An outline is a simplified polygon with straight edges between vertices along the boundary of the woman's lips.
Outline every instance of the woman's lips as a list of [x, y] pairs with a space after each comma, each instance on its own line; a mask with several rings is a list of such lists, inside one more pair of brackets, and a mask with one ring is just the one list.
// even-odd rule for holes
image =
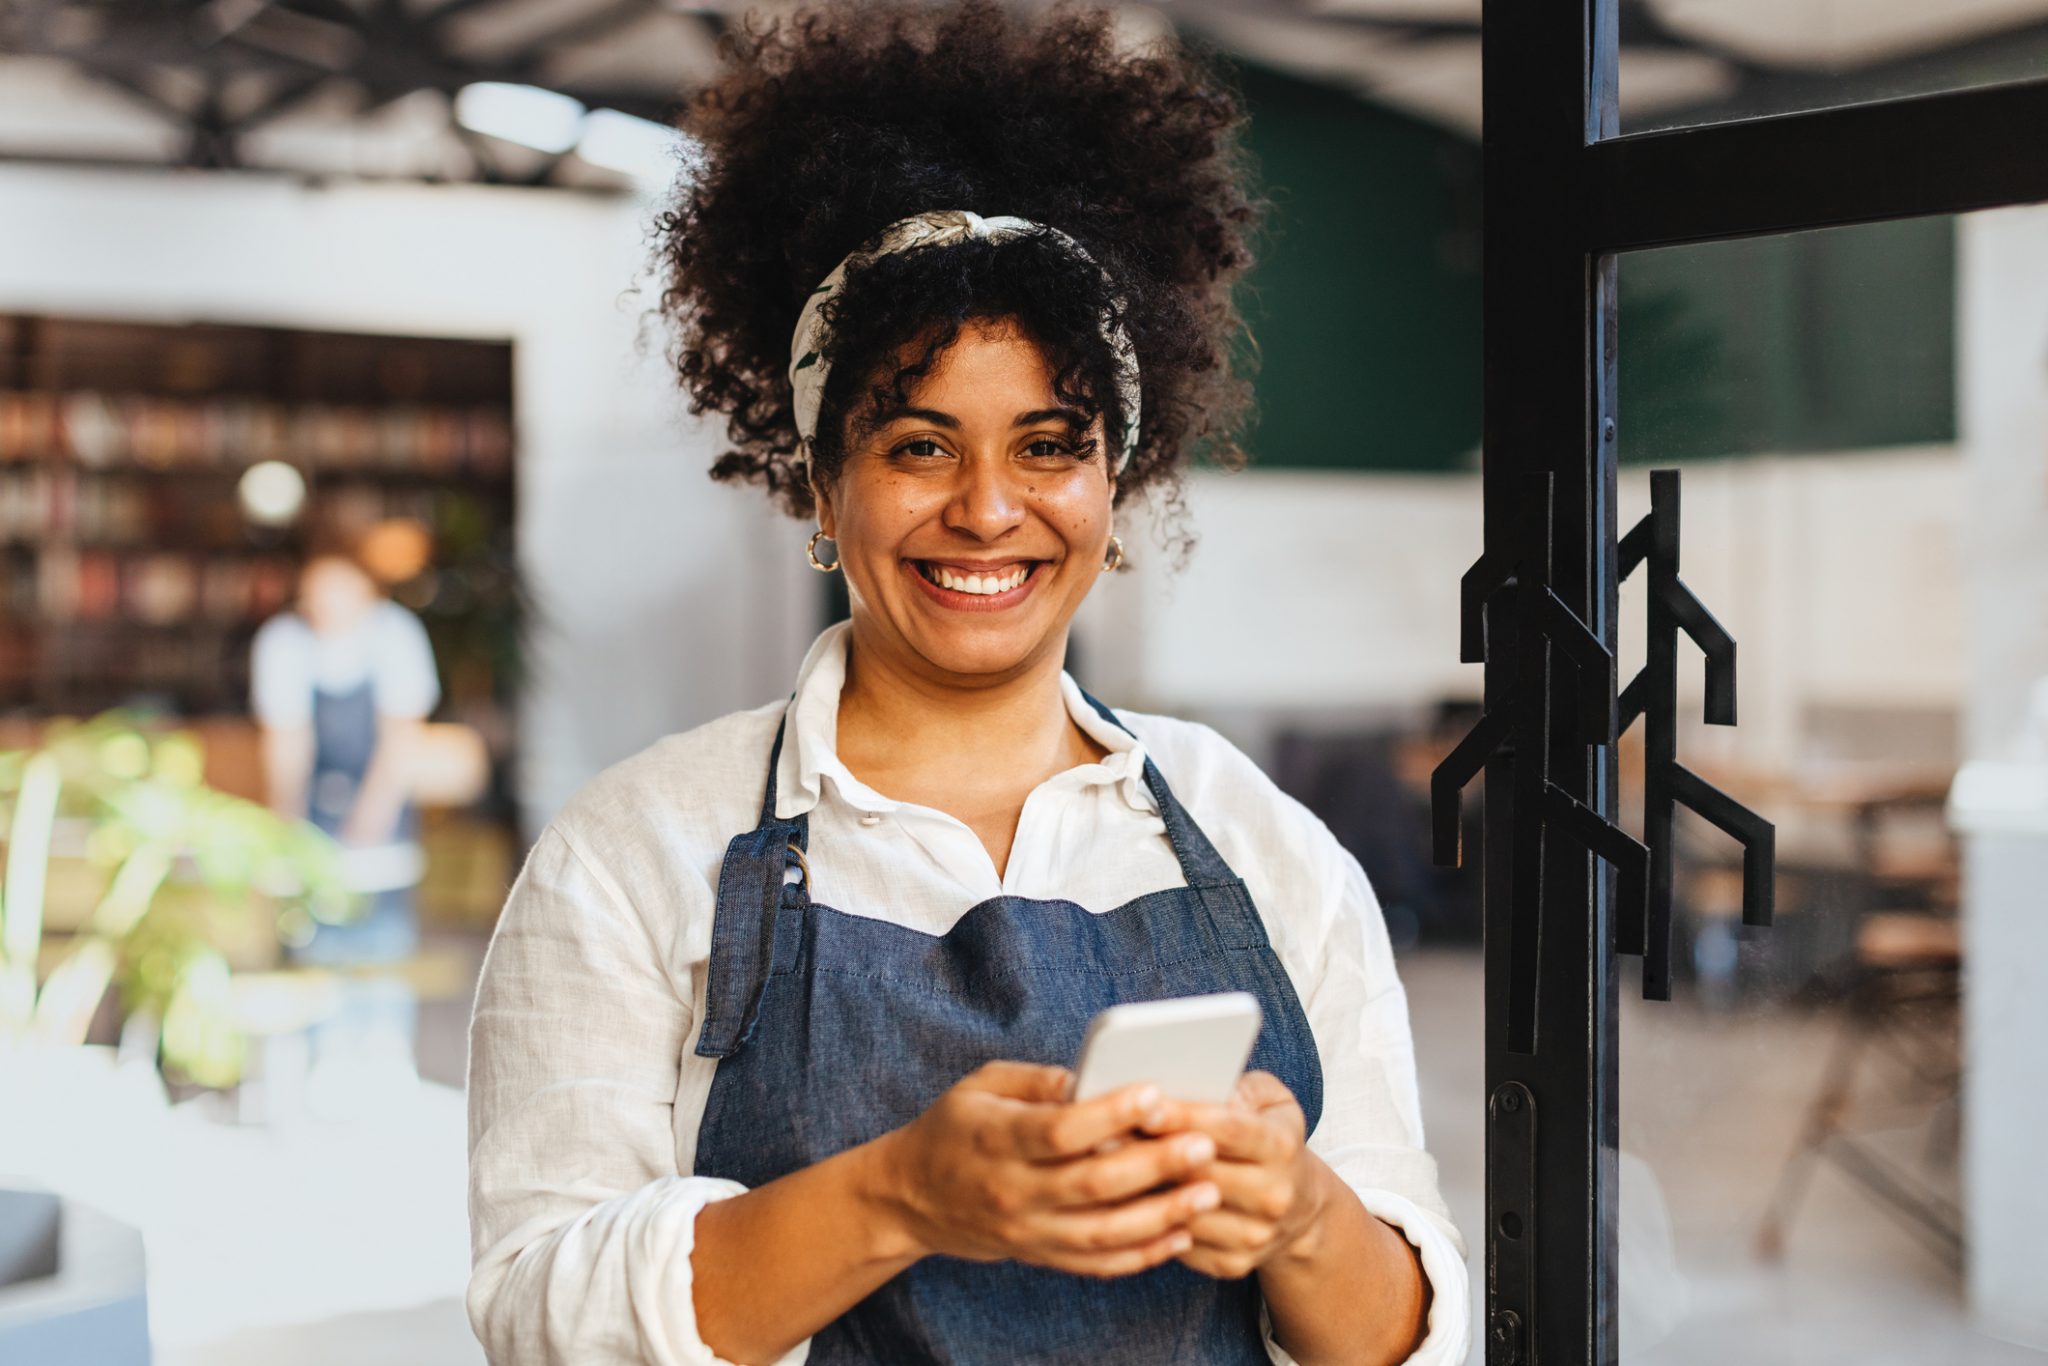
[[904, 571], [929, 598], [947, 608], [971, 612], [990, 612], [1004, 610], [1021, 602], [1032, 593], [1047, 562], [1015, 562], [994, 573], [998, 577], [1014, 570], [1018, 564], [1028, 565], [1028, 572], [1018, 585], [997, 593], [973, 593], [945, 587], [935, 582], [919, 567], [923, 564], [942, 565], [952, 573], [967, 577], [965, 567], [941, 561], [904, 560]]

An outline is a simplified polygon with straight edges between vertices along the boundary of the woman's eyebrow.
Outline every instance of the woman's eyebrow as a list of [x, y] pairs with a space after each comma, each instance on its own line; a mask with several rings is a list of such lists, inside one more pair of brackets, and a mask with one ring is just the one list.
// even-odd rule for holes
[[[962, 425], [958, 418], [941, 410], [911, 406], [904, 406], [891, 409], [879, 415], [878, 426], [904, 420], [925, 421], [952, 430], [958, 430]], [[1013, 420], [1012, 427], [1024, 427], [1047, 421], [1057, 421], [1076, 427], [1085, 427], [1090, 421], [1085, 413], [1075, 407], [1062, 406], [1036, 409], [1018, 414]]]
[[1046, 421], [1060, 421], [1077, 428], [1087, 426], [1089, 419], [1081, 410], [1071, 407], [1052, 407], [1032, 410], [1020, 414], [1013, 419], [1013, 427], [1023, 427]]
[[908, 406], [895, 408], [881, 414], [877, 425], [885, 425], [901, 420], [910, 419], [926, 421], [953, 430], [958, 430], [961, 424], [958, 418], [939, 410]]

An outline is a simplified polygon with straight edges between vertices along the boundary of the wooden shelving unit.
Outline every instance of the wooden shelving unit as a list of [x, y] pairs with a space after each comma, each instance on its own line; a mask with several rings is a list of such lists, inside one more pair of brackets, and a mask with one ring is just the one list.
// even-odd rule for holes
[[[263, 620], [288, 605], [309, 527], [323, 523], [361, 527], [390, 517], [414, 518], [434, 532], [434, 564], [393, 594], [420, 614], [435, 641], [448, 711], [488, 722], [516, 685], [518, 593], [513, 560], [512, 354], [510, 344], [355, 335], [218, 324], [161, 325], [60, 317], [0, 316], [0, 711], [20, 716], [91, 713], [113, 705], [140, 704], [187, 716], [246, 710], [250, 638]], [[265, 460], [293, 466], [308, 485], [306, 511], [287, 528], [262, 527], [246, 516], [236, 491], [246, 469]]]

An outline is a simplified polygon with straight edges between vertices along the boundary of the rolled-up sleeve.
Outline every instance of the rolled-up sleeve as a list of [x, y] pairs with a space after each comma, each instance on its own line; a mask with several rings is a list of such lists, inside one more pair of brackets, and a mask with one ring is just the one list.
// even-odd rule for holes
[[[691, 1261], [696, 1214], [709, 1202], [743, 1192], [736, 1182], [682, 1174], [677, 1169], [673, 1114], [681, 1057], [694, 1023], [689, 981], [673, 968], [672, 937], [656, 932], [564, 828], [552, 826], [540, 837], [514, 885], [487, 952], [471, 1024], [468, 1090], [472, 1272], [466, 1297], [470, 1321], [494, 1366], [714, 1365], [721, 1362], [699, 1337], [692, 1298]], [[710, 897], [709, 888], [684, 887], [677, 895]], [[802, 1362], [807, 1344], [783, 1359]]]

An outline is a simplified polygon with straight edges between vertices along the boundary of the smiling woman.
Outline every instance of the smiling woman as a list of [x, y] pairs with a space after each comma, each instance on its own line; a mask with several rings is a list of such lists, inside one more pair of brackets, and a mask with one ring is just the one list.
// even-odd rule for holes
[[[713, 473], [757, 482], [816, 525], [811, 563], [846, 575], [852, 614], [813, 645], [790, 698], [665, 739], [589, 783], [542, 835], [511, 893], [486, 962], [471, 1033], [472, 1320], [499, 1366], [530, 1362], [1463, 1362], [1469, 1313], [1462, 1250], [1423, 1147], [1405, 1002], [1372, 888], [1329, 831], [1208, 728], [1103, 706], [1062, 670], [1070, 621], [1100, 575], [1123, 561], [1115, 510], [1137, 490], [1170, 491], [1195, 445], [1229, 460], [1244, 390], [1229, 361], [1242, 329], [1228, 299], [1254, 213], [1235, 151], [1241, 105], [1194, 54], [1169, 43], [1127, 51], [1109, 14], [1068, 9], [1025, 20], [994, 6], [848, 5], [802, 12], [730, 45], [734, 69], [692, 112], [706, 158], [664, 221], [679, 375], [697, 407], [727, 413], [733, 444]], [[1143, 1083], [1074, 1101], [1068, 1069], [1093, 1015], [1116, 1004], [1229, 990], [1256, 998], [1263, 1028], [1232, 1101], [1198, 1105]]]

